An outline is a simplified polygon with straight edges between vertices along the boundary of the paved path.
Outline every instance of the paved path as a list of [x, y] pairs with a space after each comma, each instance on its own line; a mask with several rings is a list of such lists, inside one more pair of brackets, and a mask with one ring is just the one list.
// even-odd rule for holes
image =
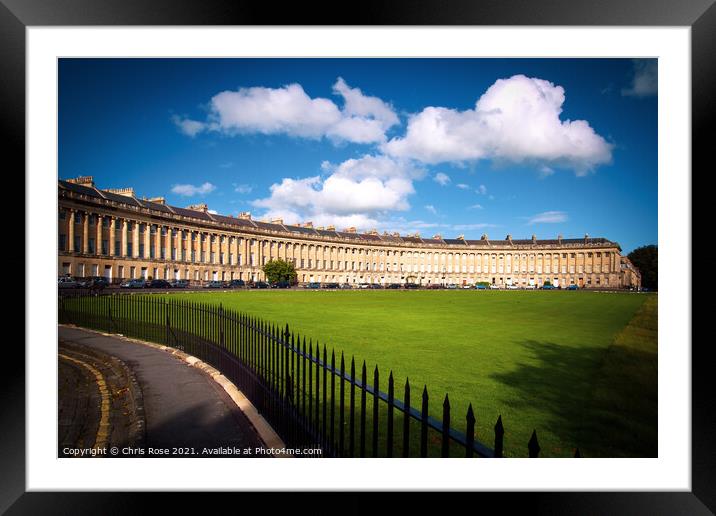
[[[140, 344], [75, 328], [58, 327], [60, 341], [79, 346], [84, 346], [120, 359], [132, 370], [141, 388], [143, 400], [146, 427], [144, 444], [146, 448], [163, 449], [184, 448], [189, 453], [193, 452], [198, 456], [215, 456], [203, 449], [220, 448], [229, 449], [261, 446], [261, 441], [251, 425], [223, 388], [204, 373], [164, 351]], [[169, 456], [188, 456], [169, 453]]]

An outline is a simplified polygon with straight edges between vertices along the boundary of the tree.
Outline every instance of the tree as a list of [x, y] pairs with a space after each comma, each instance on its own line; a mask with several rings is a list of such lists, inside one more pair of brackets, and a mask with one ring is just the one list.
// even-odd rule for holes
[[658, 247], [655, 245], [646, 245], [638, 248], [629, 253], [628, 257], [634, 266], [638, 268], [641, 273], [642, 283], [642, 287], [654, 290], [658, 290]]
[[265, 264], [262, 269], [269, 283], [276, 283], [286, 281], [292, 284], [296, 282], [297, 274], [294, 265], [290, 262], [280, 259], [272, 259]]

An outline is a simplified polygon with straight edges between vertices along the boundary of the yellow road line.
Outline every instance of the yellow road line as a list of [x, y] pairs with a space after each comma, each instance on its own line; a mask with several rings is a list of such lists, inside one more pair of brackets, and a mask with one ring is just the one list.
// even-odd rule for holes
[[59, 352], [59, 357], [83, 366], [93, 374], [99, 389], [101, 398], [101, 404], [100, 409], [101, 413], [99, 425], [94, 445], [94, 449], [103, 449], [107, 446], [110, 426], [109, 417], [110, 400], [109, 393], [105, 380], [100, 371], [95, 368], [91, 365], [85, 362], [68, 356]]

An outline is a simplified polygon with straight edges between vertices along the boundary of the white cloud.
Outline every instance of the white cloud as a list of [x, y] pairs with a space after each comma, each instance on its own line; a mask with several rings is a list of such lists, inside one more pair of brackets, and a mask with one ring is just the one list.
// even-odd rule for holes
[[217, 215], [218, 213], [218, 211], [211, 209], [210, 209], [206, 211], [210, 214]]
[[529, 218], [528, 223], [530, 225], [540, 223], [561, 223], [567, 221], [567, 213], [560, 211], [548, 211], [533, 216]]
[[538, 171], [541, 178], [547, 177], [552, 175], [556, 172], [552, 168], [545, 165], [542, 165], [539, 169]]
[[197, 186], [190, 184], [179, 184], [175, 185], [171, 188], [171, 192], [183, 196], [195, 196], [199, 195], [201, 196], [210, 193], [216, 189], [216, 186], [208, 182], [206, 182], [201, 185]]
[[483, 209], [483, 206], [479, 204], [476, 204], [469, 206], [468, 209]]
[[311, 98], [300, 84], [290, 84], [279, 88], [253, 87], [223, 91], [217, 94], [210, 100], [209, 107], [210, 113], [205, 123], [176, 117], [174, 121], [184, 133], [193, 136], [204, 130], [216, 131], [229, 135], [255, 133], [268, 134], [284, 134], [295, 137], [314, 139], [328, 138], [336, 142], [344, 141], [367, 144], [385, 142], [385, 132], [400, 121], [391, 106], [378, 98], [364, 95], [360, 89], [350, 87], [341, 77], [333, 86], [334, 93], [342, 97], [345, 103], [342, 110], [331, 100], [326, 98]]
[[238, 184], [234, 183], [233, 185], [234, 187], [234, 191], [238, 193], [244, 194], [249, 193], [253, 190], [253, 186], [246, 184]]
[[334, 224], [338, 227], [354, 226], [365, 229], [376, 227], [379, 217], [389, 212], [409, 210], [408, 197], [414, 193], [413, 181], [425, 173], [404, 162], [384, 156], [366, 155], [358, 159], [349, 159], [334, 167], [333, 172], [325, 179], [319, 176], [298, 179], [286, 178], [270, 187], [270, 197], [254, 200], [251, 205], [266, 210], [264, 217], [283, 218], [288, 224], [309, 220], [318, 225]]
[[190, 118], [184, 118], [174, 115], [172, 118], [172, 122], [177, 126], [182, 133], [191, 137], [195, 136], [206, 129], [206, 125], [205, 123], [189, 119]]
[[621, 92], [623, 96], [644, 97], [656, 95], [658, 92], [658, 63], [657, 59], [639, 59], [633, 61], [633, 76], [629, 88], [624, 88]]
[[446, 186], [451, 180], [449, 176], [441, 172], [439, 172], [433, 177], [434, 181], [438, 183], [442, 186]]
[[487, 193], [487, 189], [485, 185], [483, 184], [482, 184], [476, 189], [476, 193], [483, 195], [484, 195]]
[[437, 215], [437, 211], [435, 207], [432, 205], [425, 205], [424, 208], [428, 211], [434, 215]]
[[460, 183], [456, 185], [457, 188], [465, 190], [470, 189], [470, 187], [468, 184], [462, 183]]
[[544, 162], [573, 169], [579, 175], [585, 174], [597, 166], [610, 162], [612, 145], [594, 131], [586, 120], [560, 120], [566, 93], [562, 87], [541, 79], [517, 75], [510, 78], [497, 80], [477, 101], [474, 109], [463, 111], [441, 107], [428, 106], [410, 118], [405, 136], [393, 138], [381, 147], [384, 152], [395, 157], [416, 159], [425, 163], [460, 162], [488, 159], [518, 163], [528, 161]]

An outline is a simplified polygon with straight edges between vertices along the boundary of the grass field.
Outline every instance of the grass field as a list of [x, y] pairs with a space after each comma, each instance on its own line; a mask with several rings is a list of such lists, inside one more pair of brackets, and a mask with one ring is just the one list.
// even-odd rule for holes
[[444, 291], [251, 291], [170, 294], [171, 296], [208, 303], [218, 303], [281, 325], [289, 324], [290, 329], [336, 350], [356, 359], [357, 369], [365, 359], [370, 372], [377, 363], [384, 380], [392, 369], [398, 397], [407, 376], [416, 395], [426, 383], [431, 397], [431, 415], [439, 418], [444, 393], [449, 393], [455, 427], [463, 428], [466, 409], [471, 402], [477, 416], [477, 438], [492, 446], [494, 421], [501, 415], [505, 426], [505, 456], [527, 456], [526, 445], [533, 429], [537, 429], [543, 457], [571, 456], [577, 446], [585, 457], [641, 457], [657, 455], [657, 295], [600, 292]]

